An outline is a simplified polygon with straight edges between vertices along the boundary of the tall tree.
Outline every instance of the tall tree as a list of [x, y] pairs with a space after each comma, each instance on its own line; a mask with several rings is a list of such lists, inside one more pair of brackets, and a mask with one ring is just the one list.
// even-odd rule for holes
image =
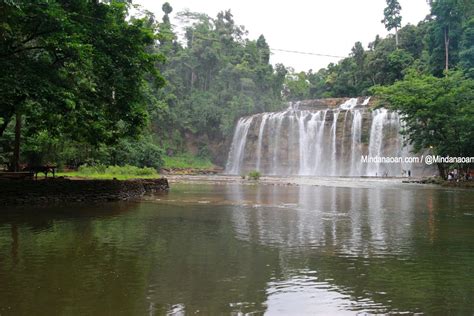
[[384, 10], [384, 18], [381, 22], [385, 25], [385, 28], [389, 31], [393, 29], [395, 29], [395, 35], [396, 43], [397, 49], [399, 44], [398, 33], [398, 28], [400, 28], [402, 18], [400, 14], [401, 7], [398, 1], [399, 0], [386, 0], [387, 6]]
[[444, 49], [444, 69], [446, 76], [448, 73], [450, 60], [456, 60], [458, 56], [450, 56], [451, 49], [457, 51], [459, 43], [459, 39], [462, 31], [462, 23], [463, 15], [462, 17], [463, 3], [459, 0], [433, 0], [431, 3], [431, 13], [435, 18], [433, 29], [433, 35], [434, 39], [441, 38], [443, 39]]
[[460, 64], [463, 69], [468, 73], [471, 78], [474, 78], [474, 17], [471, 17], [467, 22], [464, 28], [463, 37], [462, 35], [460, 46]]
[[[0, 25], [1, 29], [0, 48], [0, 86], [0, 113], [3, 122], [0, 128], [0, 137], [13, 117], [26, 133], [37, 134], [42, 131], [47, 131], [53, 135], [68, 135], [73, 139], [94, 144], [116, 141], [122, 135], [137, 134], [145, 124], [147, 117], [146, 105], [143, 88], [146, 79], [159, 86], [164, 83], [154, 65], [161, 57], [145, 50], [155, 39], [154, 30], [147, 27], [142, 19], [127, 21], [128, 5], [120, 1], [112, 1], [105, 3], [94, 1], [39, 0], [34, 3], [27, 1], [18, 2], [0, 1]], [[18, 154], [15, 154], [14, 165], [18, 164]], [[20, 136], [18, 131], [17, 140], [19, 145]]]

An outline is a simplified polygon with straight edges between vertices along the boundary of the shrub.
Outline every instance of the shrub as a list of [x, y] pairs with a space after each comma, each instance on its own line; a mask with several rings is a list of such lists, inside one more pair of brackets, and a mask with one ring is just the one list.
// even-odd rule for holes
[[103, 174], [112, 175], [140, 176], [156, 176], [158, 175], [157, 171], [153, 168], [146, 167], [142, 168], [137, 167], [128, 165], [122, 166], [107, 166], [100, 164], [92, 166], [84, 165], [79, 167], [79, 173], [85, 175]]
[[141, 167], [152, 167], [159, 170], [163, 165], [163, 151], [155, 144], [148, 139], [143, 139], [140, 141], [133, 141], [124, 139], [114, 148], [113, 153], [114, 158], [111, 164], [126, 165], [133, 165]]
[[167, 168], [184, 168], [205, 169], [212, 168], [213, 166], [212, 162], [207, 158], [202, 158], [194, 156], [189, 153], [183, 153], [178, 155], [170, 157], [171, 156], [164, 156], [164, 166]]
[[252, 171], [248, 173], [248, 178], [251, 180], [259, 180], [259, 179], [261, 175], [262, 174], [258, 171]]

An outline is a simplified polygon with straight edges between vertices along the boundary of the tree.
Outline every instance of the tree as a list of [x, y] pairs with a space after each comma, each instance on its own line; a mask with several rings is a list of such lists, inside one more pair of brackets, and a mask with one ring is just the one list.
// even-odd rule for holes
[[385, 25], [385, 28], [389, 31], [393, 29], [395, 29], [395, 34], [396, 44], [397, 48], [399, 44], [398, 35], [398, 29], [401, 25], [401, 22], [402, 18], [400, 14], [401, 7], [398, 1], [399, 0], [386, 0], [387, 6], [384, 10], [384, 18], [381, 22]]
[[174, 35], [172, 32], [172, 28], [170, 20], [169, 15], [173, 10], [172, 6], [167, 2], [165, 2], [162, 6], [162, 10], [164, 13], [164, 15], [162, 19], [163, 21], [160, 28], [161, 40], [161, 42], [174, 39]]
[[259, 63], [264, 64], [268, 64], [270, 59], [270, 50], [269, 46], [266, 41], [265, 37], [262, 35], [261, 34], [257, 40], [256, 44], [259, 54]]
[[461, 45], [460, 56], [460, 65], [466, 72], [470, 77], [474, 79], [474, 16], [465, 25], [463, 34], [461, 40], [460, 47]]
[[[401, 80], [390, 86], [384, 87], [376, 87], [374, 91], [381, 101], [381, 105], [400, 112], [405, 124], [404, 132], [416, 153], [430, 147], [434, 155], [457, 157], [474, 157], [474, 131], [473, 127], [474, 107], [474, 80], [467, 77], [460, 71], [453, 71], [449, 77], [438, 78], [431, 75], [423, 75], [413, 72], [407, 75], [405, 79]], [[446, 178], [446, 164], [438, 163], [439, 174]], [[459, 166], [467, 171], [469, 165]]]
[[171, 13], [173, 9], [171, 5], [167, 2], [165, 2], [162, 6], [162, 11], [165, 13], [165, 17], [163, 19], [163, 23], [168, 23], [169, 25], [170, 21], [169, 18], [169, 14]]
[[310, 89], [310, 83], [305, 72], [301, 71], [301, 72], [296, 73], [290, 68], [290, 73], [286, 76], [285, 85], [289, 92], [288, 99], [292, 101], [303, 100], [308, 98]]
[[436, 52], [436, 46], [442, 42], [444, 47], [444, 69], [446, 76], [448, 73], [450, 61], [453, 63], [457, 62], [458, 55], [449, 52], [453, 52], [457, 53], [458, 50], [459, 40], [462, 30], [462, 14], [463, 6], [460, 0], [436, 0], [431, 2], [431, 13], [435, 18], [432, 31], [432, 40], [434, 43], [435, 49], [432, 51]]
[[[143, 91], [147, 80], [160, 87], [164, 83], [154, 64], [163, 58], [159, 55], [147, 53], [146, 49], [155, 39], [154, 30], [149, 28], [143, 19], [126, 20], [128, 9], [126, 2], [112, 1], [108, 3], [76, 1], [50, 1], [42, 0], [34, 3], [26, 2], [0, 2], [0, 19], [2, 30], [0, 50], [0, 83], [2, 87], [0, 91], [0, 113], [3, 122], [0, 128], [0, 138], [14, 116], [17, 125], [22, 124], [24, 128], [18, 128], [17, 139], [19, 151], [20, 131], [24, 131], [27, 137], [45, 130], [52, 135], [67, 135], [70, 139], [94, 144], [116, 142], [122, 135], [138, 135], [147, 120], [147, 110]], [[18, 165], [18, 153], [16, 153], [13, 165]]]
[[[173, 130], [178, 130], [182, 137], [205, 137], [212, 140], [218, 140], [230, 134], [237, 119], [241, 116], [274, 109], [280, 106], [282, 86], [285, 76], [277, 66], [276, 72], [269, 62], [270, 56], [270, 49], [263, 34], [256, 41], [245, 38], [246, 32], [244, 28], [236, 24], [230, 11], [219, 12], [215, 18], [203, 14], [186, 11], [177, 14], [185, 28], [186, 47], [176, 43], [164, 42], [160, 40], [159, 51], [166, 51], [167, 61], [161, 68], [168, 83], [159, 97], [167, 102]], [[167, 125], [154, 121], [157, 133], [164, 134]], [[163, 145], [170, 147], [170, 151], [175, 151], [179, 139]]]

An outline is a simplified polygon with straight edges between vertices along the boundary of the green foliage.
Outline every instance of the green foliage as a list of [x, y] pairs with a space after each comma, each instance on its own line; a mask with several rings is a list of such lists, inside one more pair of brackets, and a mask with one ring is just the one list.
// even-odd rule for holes
[[162, 158], [164, 154], [161, 148], [152, 142], [151, 139], [142, 138], [137, 141], [127, 139], [123, 139], [115, 146], [109, 148], [110, 156], [109, 163], [120, 165], [132, 165], [140, 167], [151, 167], [155, 169], [160, 169], [163, 165], [164, 162]]
[[168, 156], [163, 156], [164, 164], [164, 168], [179, 169], [191, 168], [194, 169], [209, 169], [215, 167], [209, 159], [210, 158], [204, 157], [194, 156], [188, 153], [187, 153], [172, 157]]
[[[383, 87], [376, 87], [374, 91], [381, 101], [381, 105], [399, 111], [403, 117], [406, 125], [404, 132], [417, 152], [430, 147], [433, 153], [441, 156], [462, 157], [474, 157], [474, 131], [473, 127], [474, 107], [474, 80], [466, 77], [461, 71], [451, 72], [449, 77], [438, 78], [431, 75], [421, 75], [412, 71], [404, 80], [396, 82], [393, 86]], [[445, 167], [440, 163], [439, 168], [442, 174]]]
[[399, 4], [398, 0], [386, 0], [387, 6], [384, 10], [384, 19], [381, 21], [384, 25], [388, 31], [389, 31], [395, 28], [396, 29], [400, 27], [402, 18], [400, 14], [401, 8], [400, 4]]
[[261, 176], [261, 173], [258, 171], [252, 171], [248, 173], [248, 178], [251, 180], [259, 180]]
[[[178, 18], [186, 26], [185, 33], [186, 47], [177, 41], [170, 23], [168, 30], [161, 29], [163, 37], [170, 35], [175, 40], [161, 39], [157, 49], [167, 56], [167, 62], [159, 67], [167, 81], [167, 86], [158, 93], [158, 97], [166, 103], [168, 110], [161, 115], [153, 117], [154, 131], [168, 138], [161, 143], [165, 150], [182, 151], [181, 140], [189, 133], [208, 137], [212, 141], [231, 135], [238, 117], [264, 111], [270, 111], [281, 107], [281, 91], [284, 78], [269, 65], [270, 48], [262, 34], [256, 41], [245, 38], [246, 32], [243, 27], [236, 24], [230, 11], [220, 12], [215, 19], [200, 13], [185, 11], [177, 14]], [[170, 135], [169, 130], [177, 131], [183, 136]]]
[[[431, 9], [431, 15], [416, 26], [409, 24], [399, 29], [401, 25], [400, 6], [397, 0], [387, 0], [387, 6], [384, 12], [385, 17], [383, 21], [388, 30], [396, 29], [396, 36], [391, 35], [383, 39], [378, 36], [368, 46], [366, 51], [360, 42], [356, 42], [349, 57], [343, 59], [336, 64], [332, 63], [316, 72], [310, 71], [298, 74], [290, 73], [285, 83], [291, 82], [294, 91], [288, 90], [289, 99], [335, 97], [352, 97], [369, 94], [372, 86], [381, 85], [385, 86], [390, 85], [402, 79], [411, 69], [423, 74], [431, 74], [437, 77], [443, 76], [446, 68], [453, 69], [460, 67], [466, 73], [474, 78], [474, 22], [473, 18], [474, 6], [472, 1], [442, 0], [430, 1]], [[305, 78], [309, 81], [309, 85], [305, 85], [303, 80], [296, 80], [293, 78]], [[446, 65], [446, 50], [448, 55]]]
[[431, 72], [438, 76], [442, 75], [443, 71], [447, 71], [449, 66], [453, 66], [459, 62], [459, 42], [462, 32], [462, 26], [464, 22], [463, 10], [469, 10], [469, 6], [473, 6], [468, 2], [464, 3], [463, 1], [453, 0], [437, 0], [431, 2], [431, 14], [436, 18], [431, 25], [428, 41], [428, 47], [430, 54], [430, 62]]
[[474, 78], [474, 16], [469, 19], [464, 27], [463, 35], [462, 36], [460, 46], [461, 47], [460, 54], [460, 65], [466, 72], [471, 78]]
[[88, 165], [84, 165], [79, 167], [78, 171], [74, 172], [62, 172], [58, 173], [58, 176], [80, 177], [96, 179], [111, 179], [115, 178], [119, 180], [123, 180], [137, 178], [155, 178], [159, 176], [156, 170], [152, 168], [140, 168], [133, 166], [128, 165], [122, 166], [108, 166], [99, 164], [90, 166]]
[[32, 1], [4, 2], [0, 4], [1, 43], [0, 48], [0, 115], [3, 122], [0, 126], [0, 137], [3, 135], [13, 117], [18, 113], [24, 118], [23, 127], [24, 139], [33, 139], [25, 155], [44, 153], [47, 140], [43, 136], [65, 139], [95, 146], [115, 143], [120, 137], [138, 135], [147, 124], [149, 103], [144, 90], [149, 86], [160, 87], [164, 82], [154, 64], [163, 59], [160, 54], [149, 53], [148, 49], [155, 39], [155, 26], [144, 19], [127, 19], [128, 4], [117, 1], [42, 1]]
[[287, 98], [293, 101], [307, 99], [309, 96], [309, 91], [310, 83], [305, 72], [301, 72], [294, 74], [292, 69], [289, 68], [290, 74], [286, 76], [285, 81], [285, 89], [288, 93]]
[[[173, 9], [169, 3], [163, 3], [163, 22], [158, 24], [149, 11], [142, 18], [128, 17], [130, 1], [85, 1], [42, 0], [38, 1], [0, 1], [0, 111], [0, 163], [10, 163], [14, 137], [12, 122], [18, 114], [22, 119], [22, 160], [34, 164], [55, 163], [74, 167], [86, 163], [112, 165], [133, 165], [158, 169], [164, 164], [168, 167], [210, 167], [211, 151], [205, 146], [201, 146], [197, 157], [183, 154], [188, 136], [219, 142], [231, 135], [238, 117], [260, 112], [280, 110], [285, 100], [330, 97], [350, 97], [371, 94], [370, 87], [395, 85], [394, 92], [411, 88], [398, 82], [411, 82], [416, 91], [444, 91], [444, 99], [424, 99], [424, 92], [417, 96], [432, 106], [418, 104], [427, 116], [434, 111], [445, 114], [446, 109], [437, 109], [443, 101], [456, 105], [464, 94], [457, 90], [469, 87], [468, 77], [474, 78], [474, 34], [473, 5], [471, 1], [443, 0], [430, 1], [432, 15], [417, 25], [401, 26], [400, 6], [397, 0], [388, 0], [383, 22], [388, 30], [395, 28], [396, 34], [383, 39], [377, 36], [367, 49], [359, 42], [355, 43], [348, 57], [317, 71], [297, 72], [281, 64], [273, 66], [269, 63], [270, 47], [263, 35], [254, 40], [248, 39], [246, 30], [235, 22], [231, 11], [220, 12], [213, 18], [204, 14], [186, 11], [176, 14], [185, 28], [185, 45], [179, 42], [169, 16]], [[445, 107], [453, 112], [457, 125], [464, 131], [471, 111], [462, 105], [458, 108]], [[464, 76], [453, 70], [453, 78], [438, 82], [436, 78], [444, 76], [444, 69], [463, 71]], [[394, 102], [394, 107], [411, 103], [405, 100], [394, 100], [387, 97], [386, 102]], [[453, 86], [456, 78], [462, 81], [458, 88]], [[459, 131], [462, 143], [467, 136]]]
[[96, 165], [92, 166], [84, 165], [79, 167], [78, 172], [83, 175], [104, 174], [119, 175], [142, 176], [156, 176], [157, 174], [156, 170], [152, 168], [141, 168], [134, 166], [127, 165], [121, 166], [116, 166]]

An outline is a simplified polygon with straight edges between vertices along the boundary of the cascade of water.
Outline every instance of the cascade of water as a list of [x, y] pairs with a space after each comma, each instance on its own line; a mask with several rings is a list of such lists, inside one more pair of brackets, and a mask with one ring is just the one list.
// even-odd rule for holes
[[256, 168], [259, 172], [261, 169], [261, 160], [262, 152], [263, 134], [265, 129], [265, 125], [268, 118], [270, 114], [266, 113], [264, 113], [260, 124], [258, 137], [257, 154], [257, 161]]
[[340, 152], [340, 160], [342, 160], [341, 163], [341, 167], [338, 173], [339, 175], [343, 174], [345, 175], [347, 171], [346, 169], [347, 167], [347, 163], [346, 165], [344, 160], [345, 156], [345, 149], [346, 129], [346, 125], [348, 113], [351, 111], [345, 111], [344, 116], [342, 131], [342, 137], [339, 148]]
[[299, 155], [295, 155], [296, 151], [299, 150], [298, 135], [298, 125], [299, 121], [298, 116], [301, 111], [291, 111], [288, 117], [289, 121], [288, 126], [288, 132], [287, 147], [285, 159], [285, 167], [286, 171], [290, 174], [295, 174], [298, 170], [296, 165], [299, 159]]
[[[369, 151], [368, 156], [373, 158], [382, 156], [383, 143], [383, 139], [384, 125], [386, 125], [388, 113], [387, 109], [382, 108], [373, 111], [372, 116], [372, 123], [370, 132], [369, 147]], [[382, 175], [380, 168], [380, 162], [370, 162], [367, 166], [367, 175], [378, 176]]]
[[274, 129], [273, 131], [274, 135], [273, 152], [272, 167], [272, 171], [271, 173], [275, 175], [278, 174], [279, 160], [279, 152], [280, 138], [280, 134], [283, 123], [285, 116], [288, 112], [288, 110], [284, 112], [279, 112], [275, 114], [272, 118], [274, 123]]
[[299, 174], [305, 174], [307, 166], [307, 151], [308, 149], [307, 144], [308, 140], [307, 139], [308, 135], [306, 131], [305, 121], [306, 121], [307, 116], [308, 112], [306, 111], [301, 111], [298, 117], [298, 128], [299, 142], [298, 140], [299, 146]]
[[354, 176], [361, 174], [361, 170], [360, 166], [361, 162], [360, 160], [361, 154], [360, 146], [361, 142], [362, 120], [362, 116], [361, 112], [357, 110], [358, 111], [351, 111], [353, 117], [352, 121], [351, 132], [351, 163], [349, 175]]
[[331, 175], [336, 175], [337, 162], [336, 155], [337, 151], [336, 147], [337, 129], [337, 122], [340, 111], [334, 111], [333, 114], [333, 123], [331, 128], [332, 136], [332, 144], [331, 161], [332, 165], [331, 166]]
[[317, 138], [319, 130], [319, 126], [323, 124], [321, 120], [321, 111], [315, 112], [303, 111], [300, 116], [298, 124], [299, 124], [299, 174], [304, 175], [311, 175], [319, 162], [316, 155], [319, 149], [317, 144]]
[[357, 103], [358, 99], [356, 98], [351, 98], [340, 105], [339, 108], [342, 110], [351, 110], [357, 106]]
[[249, 129], [254, 117], [252, 116], [250, 117], [246, 117], [239, 120], [235, 130], [231, 148], [229, 155], [228, 162], [226, 166], [226, 173], [233, 174], [238, 174], [241, 170], [241, 166], [244, 158], [245, 144], [246, 146], [247, 136]]
[[368, 97], [363, 101], [362, 106], [367, 106], [371, 98], [370, 96]]
[[324, 137], [324, 133], [326, 122], [327, 115], [328, 109], [323, 111], [322, 119], [317, 129], [316, 140], [314, 144], [316, 155], [315, 153], [315, 158], [312, 170], [312, 174], [319, 175], [324, 174], [325, 166], [323, 163], [324, 158], [323, 152], [325, 148], [324, 143], [325, 138]]
[[[236, 127], [226, 168], [226, 172], [233, 174], [238, 174], [255, 168], [263, 173], [281, 175], [338, 176], [384, 175], [397, 176], [402, 174], [402, 170], [409, 170], [411, 165], [390, 164], [378, 162], [362, 163], [361, 157], [367, 155], [371, 157], [404, 157], [409, 155], [409, 148], [403, 146], [403, 136], [399, 135], [403, 120], [399, 117], [398, 113], [382, 109], [375, 110], [366, 118], [367, 109], [363, 108], [354, 108], [350, 110], [331, 109], [315, 110], [300, 109], [299, 104], [295, 103], [282, 112], [264, 113], [240, 119]], [[344, 119], [338, 121], [340, 115], [344, 115]], [[367, 138], [368, 144], [361, 142]], [[364, 128], [365, 121], [369, 125]]]

